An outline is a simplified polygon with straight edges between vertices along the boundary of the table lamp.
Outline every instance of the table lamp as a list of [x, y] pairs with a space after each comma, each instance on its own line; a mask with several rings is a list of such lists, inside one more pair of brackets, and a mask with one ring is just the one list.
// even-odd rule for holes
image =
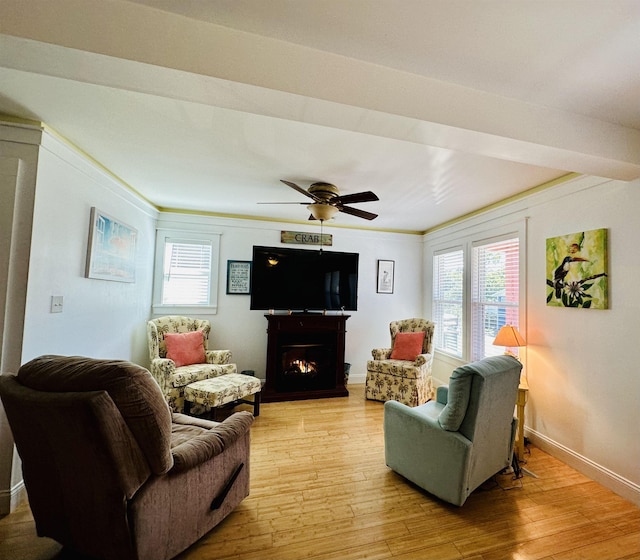
[[526, 342], [515, 326], [510, 325], [504, 325], [499, 331], [493, 343], [496, 346], [505, 346], [505, 354], [517, 357], [509, 348], [526, 346]]

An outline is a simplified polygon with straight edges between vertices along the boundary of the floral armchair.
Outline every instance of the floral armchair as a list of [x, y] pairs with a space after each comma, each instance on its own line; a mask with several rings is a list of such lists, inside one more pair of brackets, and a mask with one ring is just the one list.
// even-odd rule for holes
[[422, 404], [434, 397], [434, 392], [431, 372], [433, 356], [433, 341], [435, 324], [420, 317], [390, 322], [391, 348], [377, 348], [372, 350], [373, 360], [367, 361], [367, 370], [365, 394], [367, 399], [382, 401], [395, 400], [412, 407]]
[[[232, 354], [230, 350], [208, 350], [207, 346], [211, 328], [210, 321], [202, 319], [196, 319], [180, 316], [165, 316], [148, 321], [147, 328], [150, 363], [150, 372], [158, 383], [172, 411], [180, 413], [184, 411], [184, 387], [190, 383], [230, 373], [237, 373], [237, 365], [231, 362]], [[177, 366], [175, 361], [167, 357], [167, 344], [165, 336], [169, 333], [188, 333], [200, 330], [203, 334], [204, 346], [204, 362]]]

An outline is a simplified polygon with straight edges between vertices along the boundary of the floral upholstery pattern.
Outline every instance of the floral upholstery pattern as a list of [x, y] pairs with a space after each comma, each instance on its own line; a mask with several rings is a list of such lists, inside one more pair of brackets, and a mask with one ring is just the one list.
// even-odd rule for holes
[[150, 371], [160, 387], [172, 411], [181, 413], [184, 409], [184, 386], [197, 381], [237, 372], [237, 365], [230, 362], [232, 358], [231, 350], [206, 350], [206, 363], [176, 367], [174, 362], [166, 357], [167, 352], [164, 337], [165, 333], [183, 333], [199, 330], [204, 333], [205, 350], [206, 349], [211, 331], [210, 321], [203, 319], [196, 319], [180, 316], [166, 316], [148, 321], [147, 329], [150, 363]]
[[261, 383], [259, 378], [243, 374], [232, 373], [226, 375], [189, 384], [184, 391], [185, 399], [191, 402], [204, 405], [210, 407], [216, 407], [242, 399], [247, 396], [257, 393], [261, 390]]
[[[391, 348], [377, 348], [372, 350], [372, 360], [367, 361], [367, 372], [365, 393], [366, 399], [382, 401], [395, 400], [412, 407], [423, 404], [434, 397], [434, 392], [431, 372], [433, 356], [433, 343], [435, 324], [420, 317], [390, 322]], [[417, 356], [415, 361], [397, 360], [390, 359], [391, 354], [396, 335], [401, 332], [420, 332], [425, 331], [425, 337], [423, 342], [422, 353]]]

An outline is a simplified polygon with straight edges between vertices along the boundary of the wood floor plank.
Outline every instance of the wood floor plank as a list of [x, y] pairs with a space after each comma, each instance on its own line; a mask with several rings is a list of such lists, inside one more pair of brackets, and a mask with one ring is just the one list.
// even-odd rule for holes
[[640, 531], [607, 539], [581, 546], [571, 551], [558, 554], [554, 554], [554, 560], [624, 560], [634, 556], [640, 556]]
[[515, 544], [511, 543], [503, 547], [498, 548], [488, 553], [483, 553], [484, 560], [512, 560], [515, 556], [519, 560], [541, 560], [550, 556], [571, 551], [591, 543], [598, 543], [612, 536], [609, 527], [589, 525], [552, 533], [544, 536], [528, 540], [525, 537]]
[[[388, 469], [384, 461], [383, 403], [364, 400], [364, 385], [350, 385], [350, 397], [263, 404], [251, 432], [251, 494], [224, 522], [179, 556], [177, 560], [619, 560], [640, 560], [640, 509], [533, 446], [528, 451], [526, 468], [537, 475], [514, 480], [510, 474], [494, 478], [473, 493], [461, 509], [440, 501]], [[60, 560], [60, 544], [37, 537], [28, 504], [23, 504], [15, 513], [0, 519], [0, 560]]]

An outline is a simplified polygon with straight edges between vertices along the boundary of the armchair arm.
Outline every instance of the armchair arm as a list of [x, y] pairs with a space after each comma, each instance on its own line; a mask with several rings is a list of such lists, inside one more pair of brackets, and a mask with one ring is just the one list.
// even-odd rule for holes
[[431, 364], [433, 359], [433, 355], [428, 353], [424, 354], [420, 354], [416, 357], [415, 361], [415, 365], [417, 366], [421, 366], [427, 364]]
[[152, 375], [162, 390], [163, 394], [167, 394], [170, 389], [170, 381], [171, 377], [175, 372], [175, 363], [173, 360], [166, 358], [156, 358], [151, 361], [149, 370]]
[[372, 350], [372, 356], [374, 360], [385, 360], [390, 359], [391, 354], [392, 350], [391, 348], [376, 348]]
[[448, 401], [448, 385], [444, 385], [442, 386], [437, 387], [436, 392], [436, 402], [437, 402], [443, 405], [446, 405]]
[[166, 358], [156, 358], [151, 361], [150, 368], [150, 372], [155, 376], [157, 375], [161, 377], [168, 377], [175, 372], [175, 363], [173, 360]]
[[232, 352], [227, 349], [223, 350], [206, 350], [206, 362], [210, 364], [230, 364], [232, 357]]
[[[172, 449], [174, 464], [171, 472], [175, 473], [187, 470], [205, 462], [213, 457], [222, 453], [228, 446], [248, 432], [254, 420], [253, 415], [247, 411], [241, 411], [235, 413], [219, 424], [214, 424], [209, 431], [180, 444]], [[203, 421], [191, 422], [193, 418], [180, 414], [174, 414], [173, 423], [194, 424], [204, 427]]]

